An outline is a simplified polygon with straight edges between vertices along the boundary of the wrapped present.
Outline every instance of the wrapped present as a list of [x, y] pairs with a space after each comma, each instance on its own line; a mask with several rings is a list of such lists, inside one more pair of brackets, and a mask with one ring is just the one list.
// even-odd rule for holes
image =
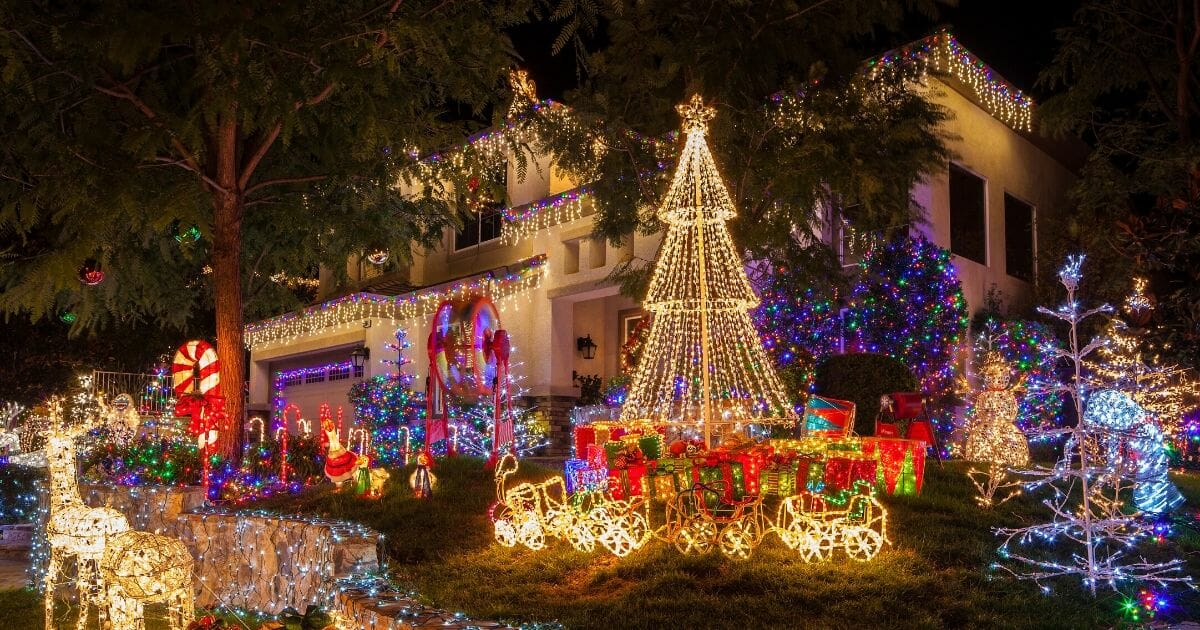
[[613, 468], [608, 471], [609, 492], [614, 499], [620, 500], [643, 495], [643, 482], [647, 475], [648, 467], [646, 463], [633, 463], [621, 468]]
[[790, 496], [797, 493], [799, 459], [793, 458], [779, 458], [783, 461], [777, 460], [772, 462], [760, 475], [760, 486], [763, 494], [784, 497]]
[[601, 446], [594, 444], [589, 444], [586, 448], [583, 456], [592, 468], [607, 468], [607, 459], [606, 452]]
[[795, 459], [797, 468], [797, 477], [796, 486], [798, 491], [806, 491], [814, 493], [819, 493], [825, 490], [825, 462], [823, 457], [813, 456], [800, 456]]
[[695, 465], [695, 460], [687, 457], [668, 457], [664, 458], [659, 458], [656, 462], [656, 470], [663, 474], [669, 474], [675, 479], [675, 487], [680, 491], [690, 489], [693, 483], [692, 478], [692, 470]]
[[649, 473], [646, 479], [645, 488], [652, 499], [661, 502], [668, 502], [673, 500], [680, 490], [677, 478], [673, 471], [664, 470], [655, 466]]
[[877, 484], [889, 494], [918, 494], [923, 484], [925, 457], [925, 445], [916, 441], [894, 438], [863, 439], [863, 452], [873, 454], [878, 463]]
[[664, 441], [661, 434], [654, 433], [642, 435], [637, 441], [637, 444], [643, 454], [647, 459], [656, 460], [663, 455], [664, 449]]
[[824, 482], [826, 492], [836, 492], [853, 489], [855, 481], [864, 481], [873, 486], [876, 480], [876, 462], [873, 458], [853, 457], [830, 457], [826, 459]]
[[568, 493], [602, 490], [607, 487], [608, 471], [606, 467], [602, 466], [596, 467], [594, 463], [587, 460], [575, 459], [568, 459], [564, 465], [564, 472], [565, 488]]
[[588, 446], [596, 444], [596, 431], [594, 427], [590, 426], [577, 426], [573, 428], [574, 450], [576, 457], [585, 458]]
[[611, 464], [616, 461], [618, 456], [625, 450], [626, 445], [624, 442], [617, 440], [610, 440], [604, 443], [604, 448], [607, 462]]
[[700, 459], [696, 467], [692, 469], [692, 479], [694, 483], [699, 483], [716, 487], [718, 483], [722, 489], [721, 499], [727, 502], [741, 499], [745, 494], [745, 478], [741, 462], [735, 460], [731, 457], [721, 456], [717, 453], [710, 453], [707, 457]]

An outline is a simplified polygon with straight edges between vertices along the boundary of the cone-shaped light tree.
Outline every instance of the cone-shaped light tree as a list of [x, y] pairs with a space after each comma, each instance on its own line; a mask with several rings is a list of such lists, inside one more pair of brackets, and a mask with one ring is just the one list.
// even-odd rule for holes
[[750, 424], [794, 424], [796, 416], [748, 314], [759, 303], [725, 223], [737, 214], [706, 143], [707, 122], [716, 114], [697, 94], [688, 102], [678, 106], [687, 140], [671, 184], [657, 216], [668, 225], [644, 305], [653, 314], [650, 332], [622, 411], [622, 422], [648, 421], [698, 429], [710, 447], [715, 434], [739, 430]]

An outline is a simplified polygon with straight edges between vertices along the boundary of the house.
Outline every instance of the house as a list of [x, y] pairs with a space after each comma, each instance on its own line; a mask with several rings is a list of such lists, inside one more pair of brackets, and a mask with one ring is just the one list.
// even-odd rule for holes
[[[642, 315], [639, 305], [603, 281], [616, 265], [635, 256], [653, 260], [662, 235], [632, 237], [619, 247], [592, 238], [591, 206], [585, 189], [555, 171], [548, 156], [538, 156], [522, 180], [513, 166], [498, 152], [495, 177], [505, 192], [504, 203], [480, 207], [461, 232], [447, 230], [441, 247], [418, 253], [410, 266], [385, 273], [370, 260], [349, 260], [350, 286], [335, 286], [330, 273], [321, 274], [321, 301], [309, 308], [247, 325], [245, 338], [251, 352], [249, 406], [252, 414], [281, 416], [286, 407], [289, 430], [297, 431], [296, 418], [314, 419], [323, 403], [353, 415], [346, 398], [350, 383], [394, 369], [383, 362], [398, 326], [411, 340], [409, 372], [424, 380], [429, 370], [425, 349], [434, 310], [446, 299], [482, 293], [491, 296], [513, 341], [514, 372], [522, 374], [530, 397], [551, 416], [555, 443], [561, 450], [567, 443], [567, 414], [580, 392], [575, 375], [616, 376], [619, 372], [619, 347]], [[941, 172], [933, 173], [912, 192], [927, 212], [927, 222], [915, 228], [952, 253], [972, 312], [980, 308], [993, 285], [1010, 300], [1027, 299], [1038, 268], [1038, 220], [1067, 208], [1066, 194], [1074, 180], [1070, 152], [1031, 132], [1032, 102], [944, 32], [872, 60], [868, 72], [902, 71], [919, 74], [935, 67], [944, 74], [924, 76], [933, 98], [954, 114], [945, 126], [955, 158]], [[839, 221], [829, 221], [833, 227], [822, 237], [837, 247], [846, 263], [853, 263], [855, 253]], [[485, 134], [471, 142], [493, 142], [494, 136]]]

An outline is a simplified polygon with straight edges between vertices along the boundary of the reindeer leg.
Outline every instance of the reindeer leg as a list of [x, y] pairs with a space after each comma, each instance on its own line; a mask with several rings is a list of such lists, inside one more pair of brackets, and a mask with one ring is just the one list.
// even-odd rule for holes
[[93, 590], [98, 571], [94, 561], [84, 560], [81, 556], [76, 556], [77, 572], [76, 584], [79, 595], [79, 613], [76, 624], [76, 630], [85, 630], [91, 602], [94, 597]]
[[50, 552], [49, 560], [46, 573], [44, 577], [44, 602], [45, 630], [55, 630], [55, 626], [53, 622], [55, 593], [55, 581], [61, 571], [61, 562], [62, 564], [61, 550], [52, 548]]

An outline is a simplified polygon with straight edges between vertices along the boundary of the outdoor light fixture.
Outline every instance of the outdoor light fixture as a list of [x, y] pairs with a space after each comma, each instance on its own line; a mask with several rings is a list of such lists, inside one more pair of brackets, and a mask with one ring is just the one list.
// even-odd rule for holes
[[370, 355], [369, 347], [361, 346], [351, 351], [351, 358], [353, 366], [356, 370], [363, 368]]
[[577, 338], [577, 350], [582, 353], [585, 359], [593, 359], [595, 356], [595, 351], [598, 346], [594, 343], [589, 334], [587, 336]]

